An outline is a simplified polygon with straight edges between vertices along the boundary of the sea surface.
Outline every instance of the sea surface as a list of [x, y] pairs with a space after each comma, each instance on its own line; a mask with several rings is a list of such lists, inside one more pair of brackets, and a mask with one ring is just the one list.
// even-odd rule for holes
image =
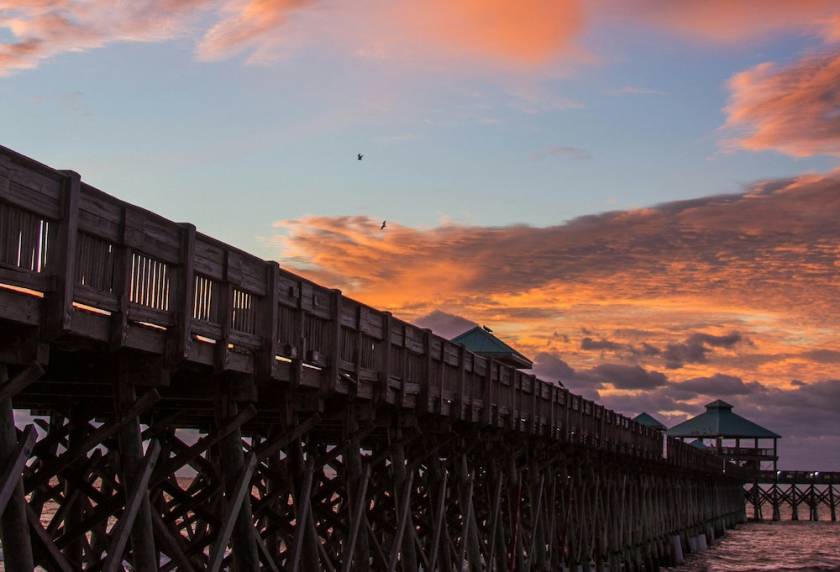
[[731, 530], [704, 553], [688, 556], [685, 565], [668, 569], [672, 572], [748, 572], [771, 571], [840, 571], [840, 522], [781, 521], [777, 522], [748, 523]]

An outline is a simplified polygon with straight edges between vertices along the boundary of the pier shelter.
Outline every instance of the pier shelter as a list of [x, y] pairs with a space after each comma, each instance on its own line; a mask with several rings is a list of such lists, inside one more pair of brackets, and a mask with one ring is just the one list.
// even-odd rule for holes
[[516, 369], [523, 369], [530, 370], [533, 366], [533, 361], [491, 333], [486, 328], [475, 326], [475, 327], [457, 336], [450, 341], [462, 345], [471, 352], [486, 358], [492, 359]]
[[[705, 445], [714, 450], [728, 462], [749, 469], [757, 471], [773, 469], [774, 473], [777, 469], [778, 456], [777, 441], [781, 436], [733, 412], [733, 405], [721, 400], [716, 400], [706, 405], [705, 412], [673, 427], [668, 430], [668, 435], [686, 441], [699, 438]], [[767, 446], [772, 440], [772, 448]]]

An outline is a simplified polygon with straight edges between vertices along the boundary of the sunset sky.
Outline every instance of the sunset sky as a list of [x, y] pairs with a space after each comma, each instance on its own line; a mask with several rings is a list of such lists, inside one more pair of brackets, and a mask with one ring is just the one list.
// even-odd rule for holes
[[283, 265], [447, 336], [476, 323], [487, 325], [536, 360], [536, 372], [630, 415], [646, 410], [672, 425], [721, 397], [746, 416], [783, 435], [781, 467], [840, 470], [840, 2], [831, 0], [295, 0], [0, 0], [0, 143], [56, 167], [74, 169], [93, 185]]

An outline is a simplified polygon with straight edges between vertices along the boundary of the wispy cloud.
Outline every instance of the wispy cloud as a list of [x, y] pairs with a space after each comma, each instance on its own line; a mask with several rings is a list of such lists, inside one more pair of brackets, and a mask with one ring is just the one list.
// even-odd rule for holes
[[619, 88], [606, 91], [608, 95], [619, 97], [621, 96], [644, 95], [658, 95], [663, 96], [668, 94], [667, 92], [655, 89], [648, 88], [632, 85], [625, 85]]
[[452, 224], [417, 230], [390, 220], [388, 233], [378, 232], [378, 222], [362, 217], [311, 217], [277, 222], [279, 252], [293, 260], [306, 260], [306, 274], [412, 320], [438, 310], [491, 326], [530, 352], [560, 352], [581, 371], [611, 360], [671, 372], [677, 381], [720, 373], [787, 387], [792, 379], [819, 380], [836, 374], [836, 363], [824, 358], [840, 351], [835, 329], [840, 303], [835, 295], [840, 257], [840, 173], [760, 182], [743, 194], [711, 197], [585, 217], [545, 229], [526, 226], [481, 227]]
[[531, 153], [530, 158], [535, 161], [540, 161], [552, 158], [570, 158], [580, 160], [592, 160], [592, 155], [587, 150], [573, 146], [554, 146], [549, 148]]
[[772, 150], [798, 157], [817, 155], [840, 155], [840, 50], [805, 57], [787, 66], [781, 66], [771, 63], [763, 63], [737, 74], [729, 81], [730, 97], [726, 110], [727, 116], [725, 127], [730, 134], [725, 144], [733, 147], [756, 151]]

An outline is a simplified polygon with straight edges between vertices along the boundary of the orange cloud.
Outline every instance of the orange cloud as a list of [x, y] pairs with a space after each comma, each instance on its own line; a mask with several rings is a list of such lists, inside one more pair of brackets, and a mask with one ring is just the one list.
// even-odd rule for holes
[[830, 38], [836, 33], [837, 19], [840, 15], [840, 5], [834, 0], [681, 0], [677, 1], [659, 0], [609, 0], [600, 4], [603, 12], [615, 12], [627, 18], [644, 21], [673, 30], [682, 36], [713, 42], [739, 42], [787, 32], [807, 32]]
[[575, 368], [592, 370], [607, 359], [663, 371], [673, 380], [715, 377], [718, 373], [785, 387], [792, 379], [817, 380], [838, 376], [838, 361], [829, 358], [840, 353], [837, 265], [840, 260], [840, 173], [759, 183], [743, 194], [668, 203], [652, 208], [585, 217], [555, 227], [473, 227], [450, 224], [430, 229], [409, 228], [389, 221], [388, 231], [380, 231], [378, 222], [362, 217], [314, 217], [277, 223], [277, 242], [287, 262], [318, 280], [411, 320], [439, 311], [489, 325], [527, 351], [560, 353]]
[[226, 3], [223, 8], [226, 17], [211, 27], [204, 36], [198, 47], [199, 58], [211, 60], [219, 59], [249, 48], [262, 49], [264, 44], [274, 43], [281, 34], [281, 27], [292, 13], [315, 4], [315, 0], [233, 0]]
[[840, 52], [808, 56], [784, 68], [771, 63], [764, 63], [736, 75], [729, 81], [730, 97], [726, 110], [727, 116], [726, 127], [737, 133], [730, 143], [747, 150], [774, 150], [797, 157], [817, 155], [840, 155], [840, 76]]

